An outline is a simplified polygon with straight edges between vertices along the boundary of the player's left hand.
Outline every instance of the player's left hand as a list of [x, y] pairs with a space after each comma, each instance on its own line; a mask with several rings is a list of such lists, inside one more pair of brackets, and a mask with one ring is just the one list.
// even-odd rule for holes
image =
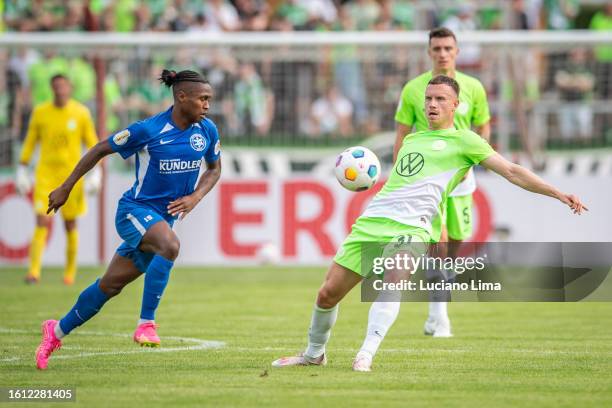
[[182, 197], [169, 203], [167, 207], [168, 213], [174, 217], [178, 215], [179, 216], [179, 220], [183, 220], [190, 211], [197, 205], [200, 200], [199, 198], [192, 194], [187, 196]]
[[569, 206], [573, 210], [574, 214], [582, 214], [583, 211], [588, 211], [588, 209], [580, 200], [576, 195], [570, 194], [562, 194], [560, 198], [561, 201]]

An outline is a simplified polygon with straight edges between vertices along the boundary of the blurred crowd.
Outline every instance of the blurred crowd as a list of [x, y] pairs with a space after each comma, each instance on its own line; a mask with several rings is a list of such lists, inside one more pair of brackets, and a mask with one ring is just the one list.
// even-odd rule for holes
[[[3, 0], [5, 30], [26, 31], [79, 31], [92, 29], [121, 32], [144, 31], [190, 31], [205, 32], [232, 31], [347, 30], [427, 30], [443, 24], [458, 30], [523, 28], [528, 29], [570, 29], [584, 25], [587, 21], [581, 21], [581, 5], [597, 4], [602, 2], [578, 0], [266, 0], [84, 0]], [[351, 20], [350, 25], [342, 22], [347, 19]]]
[[[88, 0], [0, 0], [4, 31], [83, 31], [150, 32], [185, 31], [200, 34], [235, 31], [345, 31], [428, 30], [437, 26], [446, 26], [457, 34], [461, 51], [457, 61], [459, 70], [478, 76], [487, 88], [494, 113], [504, 107], [512, 111], [512, 132], [528, 151], [538, 149], [537, 142], [527, 136], [534, 126], [534, 113], [557, 115], [553, 128], [561, 141], [590, 141], [595, 133], [606, 144], [612, 144], [612, 107], [595, 103], [603, 100], [609, 105], [612, 92], [612, 45], [545, 51], [534, 49], [508, 52], [506, 59], [491, 57], [496, 50], [461, 42], [461, 32], [481, 29], [562, 30], [577, 28], [596, 30], [612, 30], [612, 3], [571, 0], [475, 0], [471, 1], [417, 0], [270, 0]], [[364, 50], [347, 44], [321, 50], [316, 58], [302, 58], [288, 50], [272, 50], [271, 54], [246, 57], [249, 53], [220, 47], [197, 53], [187, 48], [177, 48], [171, 55], [142, 52], [104, 60], [106, 74], [103, 86], [107, 113], [106, 129], [111, 132], [130, 122], [160, 111], [171, 104], [171, 94], [155, 81], [162, 69], [198, 69], [206, 74], [216, 93], [212, 114], [228, 140], [248, 135], [250, 141], [281, 136], [284, 141], [297, 135], [312, 140], [350, 136], [363, 136], [394, 128], [393, 116], [401, 88], [406, 81], [430, 67], [424, 52], [417, 58], [391, 46], [383, 50]], [[90, 106], [95, 112], [96, 74], [93, 65], [93, 55], [23, 48], [0, 51], [0, 66], [7, 72], [5, 84], [0, 82], [0, 104], [7, 106], [0, 115], [0, 127], [7, 128], [12, 140], [23, 139], [32, 107], [50, 98], [49, 79], [55, 73], [67, 73], [74, 84], [74, 97]], [[506, 76], [500, 77], [501, 64], [505, 64]]]

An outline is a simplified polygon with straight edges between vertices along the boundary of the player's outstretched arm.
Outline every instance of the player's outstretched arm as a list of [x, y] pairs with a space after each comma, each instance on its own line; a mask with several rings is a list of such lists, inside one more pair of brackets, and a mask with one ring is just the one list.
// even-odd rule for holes
[[404, 138], [410, 132], [412, 127], [396, 121], [396, 138], [393, 151], [393, 164], [397, 159], [398, 153], [402, 146]]
[[193, 193], [187, 196], [182, 197], [169, 203], [167, 209], [169, 214], [173, 216], [179, 215], [180, 220], [184, 219], [187, 214], [193, 209], [214, 186], [220, 178], [221, 170], [221, 158], [220, 158], [214, 162], [206, 163], [207, 169], [202, 175]]
[[484, 167], [495, 172], [514, 184], [526, 190], [555, 198], [566, 204], [577, 214], [581, 214], [583, 210], [588, 211], [588, 208], [582, 203], [578, 197], [572, 194], [565, 194], [546, 182], [535, 174], [522, 166], [510, 162], [496, 152], [495, 154], [479, 163]]
[[114, 152], [108, 140], [103, 140], [98, 143], [88, 150], [86, 154], [82, 157], [66, 180], [56, 189], [49, 194], [49, 202], [47, 212], [47, 214], [57, 210], [65, 203], [68, 198], [70, 193], [77, 181], [96, 165], [102, 158]]

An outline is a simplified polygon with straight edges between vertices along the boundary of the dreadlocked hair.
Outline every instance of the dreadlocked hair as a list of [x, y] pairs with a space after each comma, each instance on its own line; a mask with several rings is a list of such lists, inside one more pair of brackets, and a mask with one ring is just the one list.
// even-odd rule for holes
[[177, 73], [176, 71], [164, 69], [159, 79], [160, 81], [168, 87], [171, 87], [176, 84], [180, 82], [196, 82], [208, 84], [209, 82], [200, 74], [194, 71], [188, 70], [184, 70]]

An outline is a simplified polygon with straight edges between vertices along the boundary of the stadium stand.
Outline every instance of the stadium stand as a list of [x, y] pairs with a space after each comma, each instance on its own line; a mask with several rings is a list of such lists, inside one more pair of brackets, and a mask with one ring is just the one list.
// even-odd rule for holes
[[[561, 7], [561, 0], [402, 1], [382, 0], [333, 1], [329, 0], [304, 1], [212, 0], [207, 2], [168, 0], [138, 2], [131, 0], [93, 0], [89, 2], [41, 0], [4, 2], [3, 27], [9, 33], [108, 31], [122, 33], [146, 32], [155, 35], [176, 32], [200, 41], [197, 47], [137, 45], [107, 49], [102, 52], [70, 45], [50, 47], [0, 44], [0, 67], [7, 79], [0, 82], [0, 165], [12, 166], [33, 105], [49, 97], [48, 78], [56, 73], [68, 73], [75, 84], [75, 98], [99, 113], [100, 93], [104, 93], [105, 126], [107, 134], [170, 103], [170, 95], [152, 81], [161, 66], [195, 67], [207, 75], [216, 92], [212, 115], [218, 124], [226, 146], [330, 147], [394, 131], [393, 113], [402, 84], [428, 66], [424, 41], [375, 45], [359, 40], [373, 35], [412, 32], [419, 33], [442, 24], [457, 30], [462, 51], [459, 69], [480, 78], [486, 88], [493, 112], [493, 141], [502, 148], [524, 151], [535, 164], [546, 150], [595, 148], [612, 145], [612, 72], [608, 46], [586, 40], [580, 44], [532, 40], [527, 45], [512, 41], [512, 33], [497, 42], [483, 42], [477, 34], [475, 42], [464, 41], [462, 31], [492, 30], [500, 34], [508, 30], [533, 30], [534, 36], [541, 36], [545, 29], [562, 33], [575, 29], [610, 32], [612, 9], [605, 1], [571, 1], [572, 7]], [[307, 46], [288, 42], [280, 47], [257, 43], [213, 41], [228, 33], [249, 38], [248, 32], [278, 32], [320, 35], [353, 34], [347, 42]], [[344, 111], [350, 111], [350, 124], [321, 124], [314, 113], [331, 89], [337, 90]], [[589, 88], [575, 90], [570, 79], [578, 73], [591, 79]], [[94, 62], [101, 59], [105, 74], [97, 91], [96, 76], [101, 72]]]

